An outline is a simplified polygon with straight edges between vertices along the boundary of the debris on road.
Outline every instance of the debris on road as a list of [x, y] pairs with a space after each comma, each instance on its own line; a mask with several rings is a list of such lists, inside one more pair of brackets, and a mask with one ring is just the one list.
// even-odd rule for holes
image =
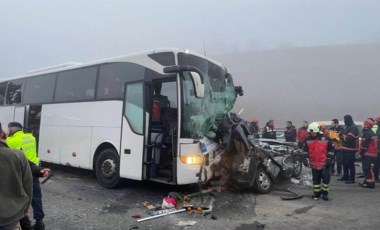
[[194, 221], [179, 221], [177, 225], [180, 226], [192, 226], [196, 224], [198, 222]]
[[161, 214], [160, 214], [144, 218], [137, 220], [137, 222], [140, 222], [148, 220], [157, 218], [169, 215], [178, 213], [183, 212], [187, 211], [186, 210], [186, 209], [175, 210], [174, 208], [174, 210], [170, 209], [165, 209], [167, 210], [159, 210], [162, 211], [169, 211]]

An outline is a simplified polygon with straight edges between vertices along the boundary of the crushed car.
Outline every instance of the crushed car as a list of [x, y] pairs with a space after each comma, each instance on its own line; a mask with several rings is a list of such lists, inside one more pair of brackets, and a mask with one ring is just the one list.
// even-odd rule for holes
[[203, 182], [217, 178], [236, 188], [243, 189], [249, 189], [253, 188], [257, 193], [266, 193], [270, 192], [273, 182], [282, 178], [299, 177], [302, 170], [302, 166], [301, 151], [295, 143], [286, 142], [269, 139], [255, 139], [249, 131], [247, 122], [236, 114], [232, 113], [228, 113], [219, 120], [217, 129], [214, 130], [216, 134], [214, 138], [208, 138], [206, 137], [201, 140], [201, 147], [205, 160], [199, 176]]

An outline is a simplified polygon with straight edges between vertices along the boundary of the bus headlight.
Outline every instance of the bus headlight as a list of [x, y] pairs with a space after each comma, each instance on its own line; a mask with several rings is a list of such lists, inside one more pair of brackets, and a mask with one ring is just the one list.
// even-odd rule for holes
[[199, 165], [203, 163], [203, 156], [201, 155], [188, 155], [184, 156], [181, 156], [180, 159], [182, 163], [186, 164], [195, 165]]

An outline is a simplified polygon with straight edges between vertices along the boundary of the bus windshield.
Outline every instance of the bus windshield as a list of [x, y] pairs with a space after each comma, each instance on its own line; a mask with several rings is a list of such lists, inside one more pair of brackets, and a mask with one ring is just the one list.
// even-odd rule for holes
[[217, 127], [217, 120], [226, 114], [232, 109], [236, 99], [235, 89], [231, 75], [222, 67], [200, 57], [184, 53], [178, 53], [178, 65], [190, 65], [199, 69], [203, 73], [205, 89], [204, 98], [195, 98], [193, 83], [189, 74], [185, 72], [181, 73], [182, 109], [182, 127], [181, 138], [189, 138], [198, 139], [206, 136], [210, 138], [216, 137], [214, 131]]

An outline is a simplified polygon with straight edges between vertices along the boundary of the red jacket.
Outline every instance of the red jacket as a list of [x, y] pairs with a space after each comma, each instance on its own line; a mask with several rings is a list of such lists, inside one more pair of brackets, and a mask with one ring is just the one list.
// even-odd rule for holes
[[302, 127], [301, 129], [300, 127], [297, 133], [297, 137], [298, 141], [302, 142], [303, 141], [309, 136], [309, 134], [307, 130], [308, 129], [306, 129]]
[[333, 153], [333, 147], [332, 142], [330, 138], [323, 134], [318, 134], [315, 138], [311, 136], [310, 135], [307, 139], [306, 137], [305, 144], [303, 150], [304, 152], [308, 153], [309, 157], [310, 165], [311, 168], [317, 170], [321, 170], [325, 168], [329, 152]]
[[378, 152], [377, 145], [377, 137], [375, 133], [370, 129], [364, 129], [363, 132], [363, 137], [361, 143], [360, 150], [360, 154], [364, 154], [365, 156], [372, 157], [377, 157]]

